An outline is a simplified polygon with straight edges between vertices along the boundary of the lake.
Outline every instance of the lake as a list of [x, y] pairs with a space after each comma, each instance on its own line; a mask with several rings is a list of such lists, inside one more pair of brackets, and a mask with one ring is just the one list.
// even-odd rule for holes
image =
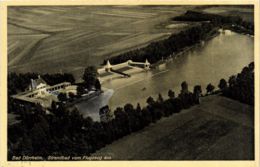
[[123, 106], [127, 103], [132, 103], [135, 107], [139, 101], [142, 106], [146, 105], [146, 100], [150, 95], [156, 100], [160, 92], [164, 98], [168, 98], [167, 95], [168, 90], [171, 89], [178, 95], [180, 91], [182, 82], [185, 81], [189, 84], [189, 91], [193, 91], [193, 87], [198, 84], [201, 85], [204, 93], [207, 84], [212, 83], [217, 88], [220, 79], [223, 78], [227, 80], [232, 75], [239, 73], [243, 67], [247, 65], [254, 60], [254, 38], [250, 36], [240, 34], [226, 30], [224, 34], [222, 33], [201, 45], [196, 47], [177, 57], [177, 58], [160, 65], [155, 69], [146, 72], [143, 71], [133, 75], [129, 78], [124, 78], [116, 79], [105, 82], [102, 86], [109, 89], [113, 89], [114, 93], [109, 102], [109, 106], [113, 109], [119, 106]]

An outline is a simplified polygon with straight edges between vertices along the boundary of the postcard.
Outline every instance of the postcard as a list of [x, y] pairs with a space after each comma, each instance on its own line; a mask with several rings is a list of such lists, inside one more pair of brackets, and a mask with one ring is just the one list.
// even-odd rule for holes
[[215, 1], [104, 1], [33, 1], [1, 1], [1, 122], [1, 166], [84, 166], [88, 165], [99, 166], [110, 165], [131, 166], [135, 165], [164, 166], [250, 166], [255, 167], [259, 165], [259, 1], [240, 1], [230, 0], [221, 2]]

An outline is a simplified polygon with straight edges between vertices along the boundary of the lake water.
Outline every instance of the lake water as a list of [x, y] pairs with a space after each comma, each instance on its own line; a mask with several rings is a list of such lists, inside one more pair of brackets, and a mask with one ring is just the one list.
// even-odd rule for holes
[[225, 33], [217, 36], [201, 45], [194, 48], [172, 60], [161, 65], [157, 68], [146, 72], [143, 71], [131, 76], [130, 78], [121, 78], [108, 81], [101, 86], [115, 91], [109, 102], [111, 109], [114, 109], [119, 106], [123, 106], [127, 103], [131, 103], [135, 106], [138, 102], [143, 106], [146, 104], [146, 100], [150, 95], [156, 100], [160, 92], [163, 96], [168, 99], [167, 94], [168, 90], [171, 89], [178, 95], [180, 90], [180, 86], [183, 81], [187, 82], [189, 86], [189, 90], [193, 92], [193, 87], [198, 84], [201, 85], [204, 92], [207, 84], [212, 83], [216, 88], [221, 78], [228, 80], [229, 76], [236, 74], [241, 71], [243, 67], [247, 65], [254, 60], [254, 38], [246, 35], [243, 35], [228, 31]]

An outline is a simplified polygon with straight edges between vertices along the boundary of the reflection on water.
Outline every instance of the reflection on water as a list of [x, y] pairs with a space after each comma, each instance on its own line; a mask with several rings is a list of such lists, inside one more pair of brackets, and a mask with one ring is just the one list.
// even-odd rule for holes
[[108, 104], [109, 99], [110, 99], [114, 92], [113, 90], [109, 89], [108, 90], [104, 90], [104, 93], [103, 93], [99, 96], [91, 99], [87, 101], [86, 101], [76, 104], [76, 106], [79, 110], [82, 113], [83, 117], [88, 117], [88, 116], [92, 118], [94, 122], [95, 121], [100, 121], [99, 110], [102, 107]]
[[128, 102], [136, 105], [139, 101], [141, 105], [145, 104], [147, 97], [152, 96], [157, 99], [158, 93], [160, 93], [166, 98], [168, 90], [170, 89], [174, 90], [177, 95], [180, 89], [180, 85], [182, 81], [187, 81], [189, 85], [189, 89], [192, 91], [195, 84], [200, 84], [204, 90], [207, 84], [211, 83], [217, 87], [219, 80], [222, 78], [228, 79], [228, 77], [241, 71], [242, 68], [254, 60], [253, 51], [253, 44], [254, 40], [250, 36], [242, 35], [232, 32], [226, 32], [221, 34], [200, 46], [193, 49], [173, 60], [161, 65], [156, 69], [146, 72], [141, 72], [131, 76], [130, 78], [125, 78], [113, 80], [106, 83], [102, 86], [111, 89], [115, 91], [110, 101], [109, 105], [113, 109], [118, 106], [122, 106]]

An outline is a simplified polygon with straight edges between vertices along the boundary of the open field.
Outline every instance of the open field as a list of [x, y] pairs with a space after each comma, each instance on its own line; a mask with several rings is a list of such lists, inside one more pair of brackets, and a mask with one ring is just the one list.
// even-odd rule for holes
[[184, 23], [171, 21], [171, 18], [184, 13], [188, 10], [202, 10], [213, 13], [230, 14], [238, 14], [244, 17], [252, 20], [252, 9], [248, 8], [232, 7], [214, 7], [200, 8], [197, 6], [20, 6], [8, 8], [8, 66], [10, 72], [37, 72], [44, 73], [71, 72], [78, 79], [85, 67], [89, 65], [100, 65], [107, 58], [134, 49], [143, 47], [154, 41], [160, 40], [166, 38], [172, 33], [176, 33], [195, 24], [196, 23]]
[[197, 160], [250, 160], [254, 159], [254, 124], [253, 107], [249, 106], [227, 98], [219, 96], [208, 96], [201, 99], [202, 103], [187, 110], [183, 110], [182, 112], [163, 119], [139, 132], [134, 133], [116, 141], [95, 153], [94, 155], [103, 155], [110, 156], [115, 160]]
[[[195, 8], [190, 6], [181, 7], [179, 6], [156, 6], [152, 7], [136, 6], [72, 6], [68, 7], [62, 6], [56, 6], [50, 7], [39, 6], [37, 7], [9, 7], [8, 12], [8, 28], [9, 48], [8, 63], [10, 71], [23, 72], [58, 72], [62, 70], [64, 72], [72, 72], [79, 69], [83, 69], [88, 65], [98, 65], [102, 63], [104, 58], [115, 55], [122, 52], [139, 47], [143, 47], [153, 41], [159, 40], [167, 37], [172, 33], [177, 32], [188, 26], [188, 24], [179, 29], [178, 27], [166, 28], [167, 24], [172, 23], [169, 19], [186, 11], [185, 10]], [[45, 39], [39, 38], [37, 41], [31, 34], [43, 35]], [[27, 51], [19, 51], [24, 48]], [[28, 50], [33, 49], [33, 53]], [[17, 53], [12, 50], [18, 50]]]
[[49, 36], [48, 35], [42, 34], [36, 34], [32, 35], [10, 35], [8, 39], [8, 53], [9, 63], [7, 63], [11, 66], [20, 63], [18, 64], [22, 64], [25, 63], [28, 59], [32, 59], [37, 48], [37, 46], [39, 46], [42, 40]]

